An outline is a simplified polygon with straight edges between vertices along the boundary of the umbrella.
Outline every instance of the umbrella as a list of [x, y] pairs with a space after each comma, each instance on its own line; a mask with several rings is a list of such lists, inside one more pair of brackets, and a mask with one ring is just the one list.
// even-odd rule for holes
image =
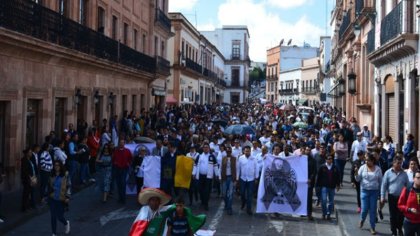
[[295, 127], [302, 128], [307, 128], [308, 126], [308, 124], [304, 122], [300, 121], [296, 122], [292, 125]]
[[265, 106], [266, 107], [272, 107], [274, 105], [270, 103], [266, 103]]
[[284, 110], [289, 111], [294, 110], [294, 107], [292, 105], [288, 104], [285, 104], [281, 106], [280, 109], [280, 110]]
[[223, 127], [226, 127], [228, 123], [229, 122], [223, 119], [215, 119], [213, 120], [212, 121], [213, 124], [217, 124]]
[[251, 126], [240, 124], [235, 124], [237, 125], [232, 125], [226, 128], [224, 132], [225, 134], [242, 135], [250, 134], [251, 135], [255, 135], [255, 131], [254, 130]]
[[156, 141], [148, 137], [142, 136], [137, 136], [139, 137], [135, 137], [133, 140], [136, 142], [134, 143], [153, 143]]

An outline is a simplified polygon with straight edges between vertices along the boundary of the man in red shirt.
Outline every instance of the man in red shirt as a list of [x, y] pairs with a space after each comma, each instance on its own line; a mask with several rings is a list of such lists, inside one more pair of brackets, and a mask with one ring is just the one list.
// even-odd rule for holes
[[420, 171], [414, 172], [413, 184], [412, 189], [408, 190], [404, 187], [402, 191], [398, 202], [398, 206], [399, 210], [403, 213], [405, 217], [403, 225], [404, 229], [404, 235], [416, 235], [414, 234], [420, 235]]
[[119, 200], [120, 203], [125, 204], [126, 179], [128, 172], [130, 166], [132, 161], [132, 157], [131, 153], [128, 149], [124, 147], [125, 143], [125, 139], [120, 139], [118, 147], [114, 150], [112, 157], [113, 169], [118, 190]]

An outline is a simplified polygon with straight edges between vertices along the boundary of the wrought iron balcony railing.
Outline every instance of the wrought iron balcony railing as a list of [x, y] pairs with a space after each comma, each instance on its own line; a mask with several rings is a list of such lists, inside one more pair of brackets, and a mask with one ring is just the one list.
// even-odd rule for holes
[[164, 58], [159, 56], [156, 56], [156, 71], [164, 75], [170, 75], [170, 62]]
[[280, 95], [292, 95], [297, 94], [299, 93], [297, 88], [292, 88], [294, 89], [280, 89], [279, 92]]
[[186, 58], [186, 67], [200, 74], [204, 73], [202, 71], [202, 66], [192, 60], [188, 58]]
[[373, 28], [368, 32], [367, 41], [367, 54], [369, 54], [374, 51], [375, 51], [375, 28]]
[[356, 14], [357, 14], [361, 13], [364, 7], [364, 1], [366, 0], [356, 0], [355, 3], [355, 10]]
[[156, 69], [155, 59], [147, 55], [143, 54], [104, 35], [67, 18], [60, 14], [54, 11], [29, 0], [0, 0], [0, 26], [10, 30], [14, 31], [73, 50], [88, 54], [92, 56], [114, 62], [136, 69], [146, 71], [151, 73], [155, 73]]
[[319, 92], [319, 89], [315, 87], [304, 87], [301, 92], [304, 94], [315, 94]]
[[408, 33], [413, 33], [415, 19], [414, 21], [414, 15], [412, 11], [412, 6], [409, 5], [414, 3], [411, 1], [401, 1], [391, 12], [382, 19], [381, 24], [381, 36], [380, 40], [381, 46], [385, 44], [395, 38], [401, 34]]
[[347, 12], [347, 13], [343, 18], [342, 24], [340, 25], [339, 34], [339, 40], [342, 40], [345, 33], [349, 27], [351, 22], [351, 10], [350, 8]]
[[170, 31], [171, 29], [171, 22], [167, 15], [161, 9], [157, 8], [156, 11], [156, 22], [161, 24], [167, 31]]

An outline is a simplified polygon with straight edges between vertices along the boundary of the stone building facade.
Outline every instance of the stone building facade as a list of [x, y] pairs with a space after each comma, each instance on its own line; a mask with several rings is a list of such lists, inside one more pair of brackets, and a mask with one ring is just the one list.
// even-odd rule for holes
[[39, 1], [18, 0], [14, 1], [2, 1], [0, 8], [0, 91], [0, 165], [6, 176], [2, 189], [11, 190], [19, 188], [20, 160], [22, 156], [22, 150], [35, 144], [42, 144], [46, 135], [51, 131], [55, 131], [57, 135], [61, 135], [71, 122], [76, 128], [78, 119], [92, 124], [94, 119], [98, 122], [116, 115], [120, 118], [125, 110], [139, 114], [142, 109], [147, 109], [151, 106], [162, 105], [165, 99], [165, 79], [169, 74], [169, 62], [166, 58], [167, 39], [171, 37], [170, 22], [167, 16], [168, 0], [162, 0], [123, 0], [119, 1], [107, 0], [90, 1], [48, 0]]

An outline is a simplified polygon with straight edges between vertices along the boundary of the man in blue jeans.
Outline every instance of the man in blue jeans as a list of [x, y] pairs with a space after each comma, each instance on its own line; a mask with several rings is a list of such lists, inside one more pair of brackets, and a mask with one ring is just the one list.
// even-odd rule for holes
[[242, 202], [241, 209], [244, 209], [246, 203], [247, 209], [247, 214], [252, 216], [252, 202], [254, 194], [254, 190], [255, 180], [258, 180], [259, 174], [258, 163], [256, 157], [251, 156], [251, 150], [249, 146], [245, 146], [243, 150], [244, 150], [244, 155], [241, 155], [238, 159], [238, 167], [236, 176], [236, 180], [240, 182], [240, 186], [241, 198]]
[[[323, 219], [331, 220], [331, 215], [334, 209], [334, 204], [335, 188], [339, 192], [340, 185], [339, 172], [337, 168], [333, 163], [334, 159], [334, 155], [328, 155], [327, 158], [326, 163], [320, 166], [318, 170], [318, 176], [316, 186], [321, 188], [322, 203], [322, 207]], [[328, 200], [328, 206], [327, 203], [327, 198]]]
[[221, 178], [223, 188], [223, 192], [225, 201], [225, 210], [227, 210], [227, 215], [232, 215], [232, 203], [233, 193], [234, 177], [236, 177], [236, 158], [232, 156], [232, 151], [231, 147], [227, 147], [226, 150], [227, 156], [222, 159], [221, 172], [220, 178]]

